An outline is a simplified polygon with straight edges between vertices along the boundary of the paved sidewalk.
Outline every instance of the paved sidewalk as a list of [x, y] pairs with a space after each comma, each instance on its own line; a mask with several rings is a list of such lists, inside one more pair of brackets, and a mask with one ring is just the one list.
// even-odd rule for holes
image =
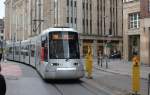
[[[106, 61], [104, 60], [102, 65], [104, 65], [102, 67], [97, 65], [97, 61], [95, 59], [94, 63], [94, 67], [101, 70], [108, 72], [115, 73], [123, 75], [127, 75], [131, 76], [132, 72], [132, 63], [130, 62], [118, 59], [109, 59], [108, 62], [108, 68], [106, 68]], [[150, 72], [150, 67], [145, 65], [141, 65], [140, 68], [140, 74], [142, 79], [148, 79], [148, 75]]]
[[12, 63], [14, 62], [3, 62], [2, 60], [1, 64], [2, 68], [2, 72], [1, 73], [6, 77], [18, 77], [22, 75], [22, 73], [21, 69], [18, 65], [14, 64]]

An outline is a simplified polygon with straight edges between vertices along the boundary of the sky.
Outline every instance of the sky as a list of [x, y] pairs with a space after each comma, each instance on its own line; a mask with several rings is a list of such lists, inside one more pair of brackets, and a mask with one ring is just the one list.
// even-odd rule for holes
[[4, 17], [5, 13], [5, 8], [4, 1], [6, 0], [0, 0], [0, 19]]

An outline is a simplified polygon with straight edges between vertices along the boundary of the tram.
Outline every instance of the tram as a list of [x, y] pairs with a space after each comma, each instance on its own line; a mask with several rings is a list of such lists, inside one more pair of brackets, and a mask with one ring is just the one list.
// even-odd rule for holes
[[78, 79], [83, 77], [84, 75], [84, 68], [82, 62], [80, 58], [79, 40], [79, 36], [77, 31], [72, 28], [66, 27], [53, 27], [55, 28], [50, 28], [45, 30], [39, 35], [37, 36], [24, 41], [19, 42], [15, 42], [7, 44], [6, 47], [8, 51], [6, 52], [8, 61], [9, 60], [11, 60], [24, 63], [32, 66], [37, 69], [37, 70], [43, 78], [44, 79]]

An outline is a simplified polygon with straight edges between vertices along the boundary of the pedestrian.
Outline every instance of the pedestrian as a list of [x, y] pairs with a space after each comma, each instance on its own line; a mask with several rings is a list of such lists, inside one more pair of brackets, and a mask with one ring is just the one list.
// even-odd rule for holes
[[2, 56], [3, 51], [1, 47], [0, 50], [0, 63], [2, 58], [3, 54]]
[[98, 53], [98, 67], [101, 63], [101, 68], [102, 66], [102, 52], [100, 50]]
[[[4, 76], [0, 73], [0, 91], [0, 95], [5, 95], [6, 93], [6, 84]], [[0, 66], [0, 71], [1, 73], [1, 64]]]
[[2, 53], [0, 53], [0, 63], [2, 58]]

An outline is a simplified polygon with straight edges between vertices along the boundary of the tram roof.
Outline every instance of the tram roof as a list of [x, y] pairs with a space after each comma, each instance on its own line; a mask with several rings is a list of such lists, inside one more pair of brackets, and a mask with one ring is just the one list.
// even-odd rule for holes
[[57, 32], [64, 31], [77, 32], [75, 29], [67, 27], [55, 27], [53, 28], [49, 28], [45, 30], [41, 33], [41, 35], [51, 32]]

